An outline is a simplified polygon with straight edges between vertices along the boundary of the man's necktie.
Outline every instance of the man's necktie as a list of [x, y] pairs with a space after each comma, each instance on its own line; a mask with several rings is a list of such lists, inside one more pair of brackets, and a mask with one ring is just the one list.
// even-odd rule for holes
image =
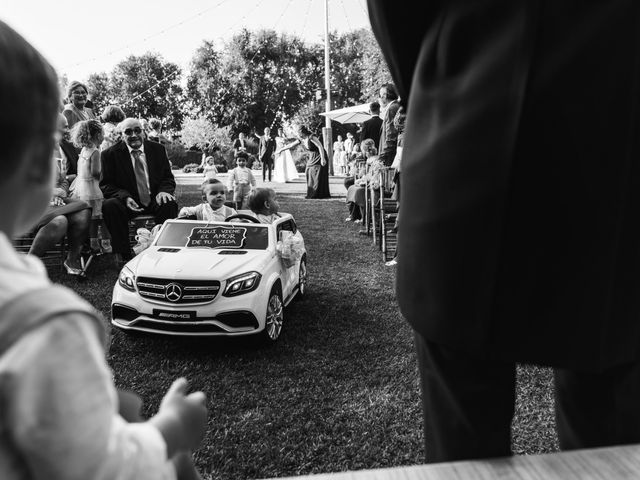
[[136, 180], [137, 187], [140, 201], [144, 206], [148, 206], [150, 203], [150, 196], [147, 184], [147, 178], [146, 180], [145, 170], [140, 157], [142, 152], [139, 150], [132, 150], [132, 154], [134, 158], [134, 169]]

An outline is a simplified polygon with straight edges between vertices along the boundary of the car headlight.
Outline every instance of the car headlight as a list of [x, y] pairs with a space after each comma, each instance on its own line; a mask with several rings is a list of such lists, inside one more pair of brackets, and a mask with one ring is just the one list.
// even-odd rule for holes
[[131, 270], [127, 267], [123, 267], [119, 275], [118, 281], [121, 286], [126, 289], [130, 291], [135, 291], [135, 276]]
[[260, 282], [261, 274], [257, 272], [249, 272], [244, 274], [238, 275], [227, 279], [225, 289], [222, 295], [229, 297], [247, 293], [256, 289]]

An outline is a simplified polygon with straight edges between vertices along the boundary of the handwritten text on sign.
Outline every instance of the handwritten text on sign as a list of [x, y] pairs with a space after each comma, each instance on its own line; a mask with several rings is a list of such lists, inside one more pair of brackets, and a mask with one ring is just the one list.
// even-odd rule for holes
[[224, 248], [243, 248], [245, 242], [247, 229], [242, 227], [211, 226], [213, 227], [199, 227], [193, 228], [187, 242], [186, 247]]

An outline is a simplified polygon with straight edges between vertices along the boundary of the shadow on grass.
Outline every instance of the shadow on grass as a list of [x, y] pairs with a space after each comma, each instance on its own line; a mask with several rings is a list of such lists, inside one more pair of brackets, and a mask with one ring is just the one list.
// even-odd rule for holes
[[[394, 293], [394, 270], [383, 266], [381, 253], [368, 237], [357, 234], [360, 226], [343, 222], [347, 212], [344, 197], [307, 201], [298, 191], [278, 191], [281, 210], [293, 214], [308, 246], [309, 292], [301, 301], [292, 301], [286, 309], [282, 338], [271, 347], [257, 347], [251, 340], [239, 338], [186, 338], [140, 334], [131, 336], [114, 329], [108, 358], [118, 386], [138, 391], [145, 400], [144, 414], [153, 415], [165, 391], [176, 377], [187, 376], [193, 388], [207, 392], [210, 417], [207, 433], [195, 457], [206, 478], [247, 479], [396, 466], [423, 462], [420, 398], [412, 333], [398, 311]], [[518, 368], [518, 401], [514, 423], [514, 452], [539, 453], [556, 450], [549, 370], [532, 367]], [[72, 286], [108, 318], [112, 288], [118, 272], [105, 256], [97, 259], [86, 282], [77, 284], [52, 271], [52, 277]], [[181, 188], [180, 205], [194, 205], [202, 201], [196, 185]]]

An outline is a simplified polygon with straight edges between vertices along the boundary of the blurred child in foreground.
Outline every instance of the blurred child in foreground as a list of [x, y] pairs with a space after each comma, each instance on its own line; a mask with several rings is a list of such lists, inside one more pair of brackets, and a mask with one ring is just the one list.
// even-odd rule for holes
[[129, 423], [118, 412], [120, 402], [103, 351], [104, 336], [103, 319], [91, 306], [68, 289], [52, 285], [41, 262], [36, 258], [17, 254], [9, 241], [13, 236], [29, 230], [42, 214], [51, 199], [57, 109], [59, 104], [57, 80], [54, 70], [24, 38], [0, 21], [0, 71], [5, 72], [0, 78], [0, 140], [4, 148], [0, 151], [0, 202], [13, 208], [0, 210], [0, 405], [0, 479], [32, 478], [63, 479], [155, 479], [198, 478], [188, 452], [199, 445], [206, 427], [207, 411], [203, 392], [187, 394], [186, 379], [175, 381], [162, 401], [158, 414], [145, 422]]

